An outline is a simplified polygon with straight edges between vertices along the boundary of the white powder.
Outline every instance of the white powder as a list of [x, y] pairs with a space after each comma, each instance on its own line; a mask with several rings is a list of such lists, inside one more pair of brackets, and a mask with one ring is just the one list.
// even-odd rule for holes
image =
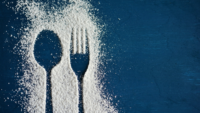
[[[60, 1], [61, 7], [50, 7], [47, 3], [43, 3], [39, 1], [35, 2], [33, 1], [31, 2], [27, 0], [18, 0], [15, 9], [16, 13], [22, 11], [30, 22], [26, 28], [22, 28], [21, 40], [14, 49], [19, 52], [19, 54], [23, 56], [23, 70], [24, 74], [19, 83], [22, 88], [19, 90], [25, 90], [26, 94], [22, 99], [22, 106], [25, 112], [32, 113], [45, 113], [46, 91], [46, 73], [45, 69], [38, 64], [34, 57], [34, 45], [38, 34], [44, 30], [48, 30], [52, 31], [57, 34], [60, 39], [62, 47], [62, 54], [61, 61], [53, 68], [51, 73], [51, 77], [53, 112], [56, 113], [78, 113], [78, 105], [79, 101], [78, 90], [78, 82], [77, 77], [73, 71], [71, 67], [70, 60], [70, 46], [71, 34], [73, 29], [79, 30], [82, 29], [86, 29], [89, 40], [89, 49], [90, 53], [89, 58], [90, 59], [88, 68], [84, 76], [83, 83], [83, 97], [84, 113], [114, 113], [118, 112], [108, 99], [104, 97], [109, 95], [104, 95], [102, 88], [103, 86], [100, 81], [103, 76], [102, 72], [99, 71], [99, 66], [102, 62], [103, 51], [101, 51], [101, 42], [99, 39], [101, 35], [102, 29], [101, 31], [102, 26], [98, 25], [98, 19], [90, 12], [92, 8], [91, 4], [87, 1], [77, 0], [69, 0], [70, 4], [66, 4], [64, 1]], [[80, 53], [81, 48], [74, 48], [74, 51], [78, 51]], [[49, 12], [45, 9], [50, 8]], [[85, 53], [85, 49], [84, 48], [82, 52]], [[79, 35], [81, 34], [73, 33]]]

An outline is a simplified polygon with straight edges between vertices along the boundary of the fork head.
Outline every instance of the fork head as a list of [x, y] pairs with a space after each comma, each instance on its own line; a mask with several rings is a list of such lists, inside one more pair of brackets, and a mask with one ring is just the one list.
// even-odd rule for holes
[[77, 75], [79, 75], [79, 77], [78, 77], [80, 80], [80, 76], [85, 74], [84, 73], [86, 72], [89, 62], [89, 40], [88, 36], [87, 29], [83, 28], [74, 28], [72, 29], [71, 38], [71, 48], [70, 52], [71, 66], [73, 70], [76, 74]]

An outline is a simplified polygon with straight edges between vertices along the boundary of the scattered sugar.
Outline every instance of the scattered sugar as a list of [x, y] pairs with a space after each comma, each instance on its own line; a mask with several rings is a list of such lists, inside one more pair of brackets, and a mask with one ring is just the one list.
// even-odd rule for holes
[[[22, 69], [24, 73], [23, 77], [18, 81], [20, 87], [17, 92], [21, 92], [22, 96], [21, 104], [25, 112], [34, 113], [45, 113], [46, 91], [46, 72], [44, 68], [38, 64], [34, 57], [34, 45], [38, 34], [44, 30], [48, 30], [52, 31], [57, 34], [60, 39], [62, 47], [62, 57], [60, 63], [55, 66], [52, 70], [51, 76], [52, 90], [52, 95], [53, 113], [78, 113], [78, 105], [79, 101], [78, 96], [78, 82], [77, 77], [73, 71], [71, 67], [70, 60], [70, 46], [71, 34], [73, 29], [87, 29], [87, 36], [89, 39], [89, 43], [90, 59], [88, 68], [84, 76], [83, 83], [83, 97], [84, 113], [114, 113], [118, 112], [111, 102], [112, 98], [110, 96], [103, 93], [103, 86], [101, 82], [100, 82], [104, 74], [99, 69], [99, 67], [102, 63], [104, 54], [101, 50], [101, 43], [100, 38], [102, 34], [102, 27], [104, 26], [98, 24], [98, 19], [90, 12], [93, 10], [93, 6], [88, 1], [78, 0], [69, 0], [68, 3], [64, 0], [59, 3], [63, 5], [59, 7], [50, 7], [48, 3], [44, 3], [39, 1], [18, 0], [15, 9], [16, 13], [24, 14], [29, 22], [26, 27], [22, 23], [22, 30], [19, 35], [21, 39], [16, 45], [14, 49], [18, 54], [23, 56]], [[75, 49], [79, 50], [82, 48], [77, 48]], [[22, 92], [26, 92], [25, 94]]]

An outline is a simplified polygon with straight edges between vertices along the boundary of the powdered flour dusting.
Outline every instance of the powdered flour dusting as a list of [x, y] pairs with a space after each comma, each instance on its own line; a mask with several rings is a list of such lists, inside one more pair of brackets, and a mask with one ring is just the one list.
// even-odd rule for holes
[[78, 113], [78, 82], [77, 77], [73, 71], [71, 67], [70, 60], [70, 44], [72, 29], [87, 29], [87, 36], [89, 39], [89, 49], [90, 53], [89, 57], [90, 59], [88, 68], [84, 76], [83, 83], [83, 97], [84, 113], [114, 113], [118, 111], [111, 104], [108, 99], [102, 97], [103, 93], [101, 88], [102, 86], [100, 82], [102, 75], [98, 69], [102, 61], [101, 41], [99, 39], [101, 35], [101, 27], [98, 23], [98, 19], [92, 14], [89, 12], [92, 8], [91, 4], [87, 1], [77, 0], [69, 0], [68, 4], [65, 3], [64, 0], [59, 3], [64, 5], [57, 7], [49, 7], [49, 4], [38, 1], [18, 0], [15, 9], [16, 12], [23, 12], [27, 18], [30, 22], [26, 28], [23, 28], [23, 32], [21, 35], [21, 40], [15, 48], [15, 50], [20, 50], [19, 55], [20, 53], [23, 57], [25, 67], [23, 68], [24, 74], [19, 82], [20, 86], [26, 90], [26, 96], [22, 98], [23, 103], [22, 105], [26, 112], [33, 113], [45, 113], [46, 91], [46, 73], [45, 69], [38, 64], [34, 57], [34, 45], [38, 34], [44, 30], [50, 30], [57, 34], [60, 39], [62, 47], [62, 55], [60, 63], [53, 68], [51, 72], [52, 93], [53, 113]]

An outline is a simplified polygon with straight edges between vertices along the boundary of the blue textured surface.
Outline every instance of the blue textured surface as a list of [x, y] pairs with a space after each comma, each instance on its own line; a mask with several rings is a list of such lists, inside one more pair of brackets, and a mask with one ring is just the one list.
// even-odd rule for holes
[[[117, 108], [120, 113], [200, 113], [200, 0], [92, 0], [91, 3], [100, 10], [96, 15], [102, 19], [107, 25], [107, 32], [101, 40], [107, 45], [103, 47], [108, 53], [105, 62], [107, 62], [106, 67], [108, 68], [101, 67], [106, 73], [104, 80], [107, 92], [117, 96], [113, 101], [114, 103], [118, 103]], [[15, 15], [13, 11], [5, 6], [5, 4], [1, 3], [0, 8], [0, 90], [0, 113], [20, 113], [21, 111], [19, 104], [15, 103], [9, 99], [6, 99], [13, 96], [12, 88], [13, 89], [17, 88], [17, 77], [14, 73], [18, 72], [20, 77], [22, 74], [16, 67], [22, 68], [17, 64], [19, 64], [21, 57], [13, 53], [13, 47], [19, 40], [10, 37], [5, 31], [17, 36], [17, 31], [12, 30], [11, 26], [20, 27], [22, 22], [26, 21], [24, 16]], [[20, 16], [21, 20], [14, 20], [15, 16]], [[19, 93], [16, 97], [24, 96]]]

